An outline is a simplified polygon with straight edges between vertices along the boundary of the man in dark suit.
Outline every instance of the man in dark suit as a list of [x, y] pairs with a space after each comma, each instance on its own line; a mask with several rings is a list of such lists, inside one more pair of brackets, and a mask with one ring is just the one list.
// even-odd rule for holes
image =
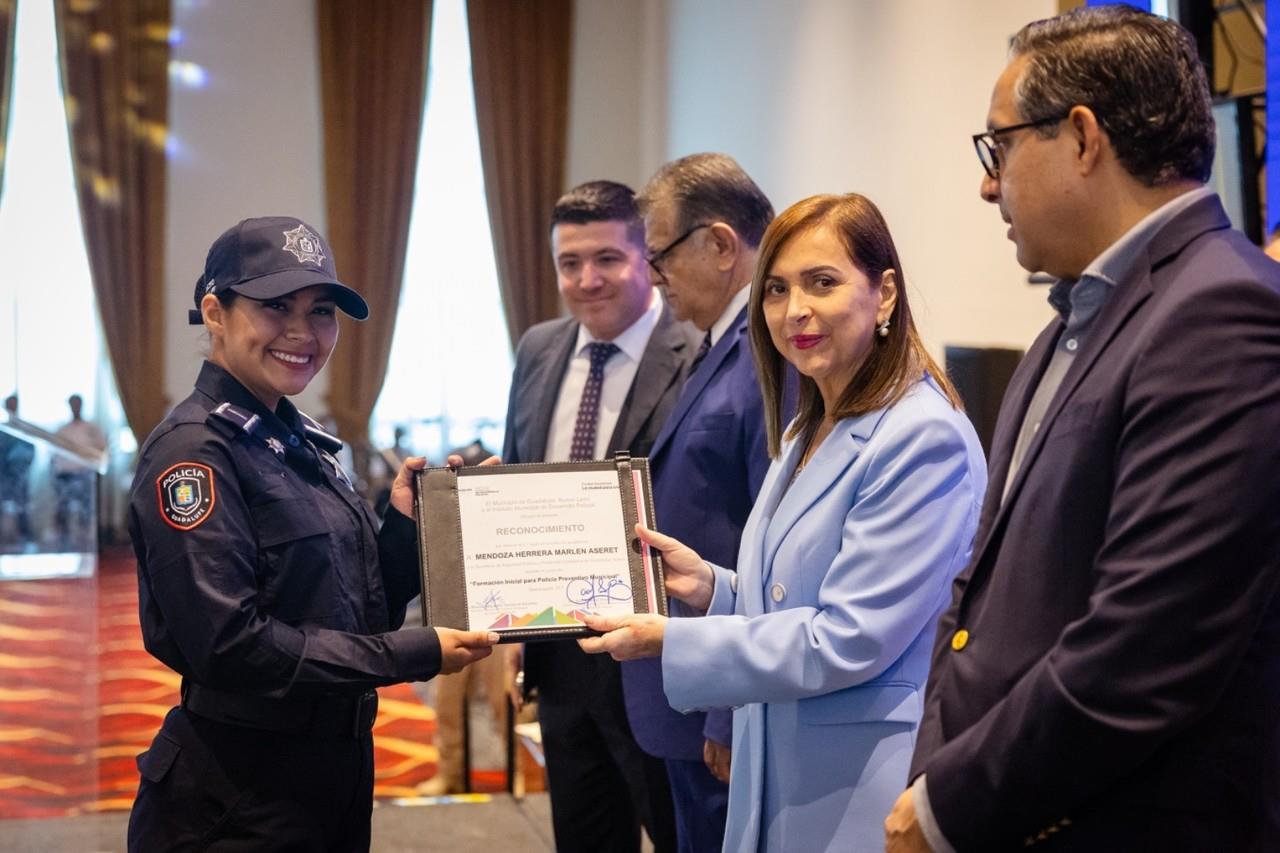
[[[688, 328], [674, 320], [651, 285], [644, 253], [644, 231], [632, 190], [620, 184], [598, 180], [574, 188], [557, 202], [553, 214], [552, 251], [561, 293], [571, 316], [538, 324], [526, 332], [518, 345], [507, 418], [503, 462], [515, 463], [607, 458], [620, 449], [646, 457], [677, 398], [697, 342]], [[644, 826], [658, 851], [675, 850], [674, 816], [664, 765], [640, 750], [627, 723], [618, 664], [605, 656], [584, 654], [574, 642], [528, 643], [524, 652], [525, 684], [539, 691], [539, 712], [558, 851], [639, 851], [639, 825]]]
[[[639, 196], [654, 283], [663, 291], [676, 318], [689, 321], [703, 333], [690, 375], [649, 456], [658, 528], [689, 545], [707, 560], [731, 569], [735, 566], [741, 533], [768, 468], [763, 407], [747, 332], [747, 301], [760, 241], [774, 213], [768, 198], [732, 158], [722, 154], [693, 154], [662, 166]], [[675, 809], [679, 850], [717, 853], [723, 847], [732, 720], [731, 710], [684, 714], [671, 710], [663, 691], [659, 658], [623, 662], [622, 673], [629, 722], [642, 749], [666, 762]]]
[[909, 788], [885, 823], [889, 850], [912, 850], [1253, 851], [1280, 850], [1280, 281], [1280, 269], [1230, 226], [1219, 199], [1204, 186], [1213, 162], [1214, 132], [1208, 90], [1192, 38], [1175, 23], [1122, 5], [1085, 8], [1027, 26], [1013, 39], [1010, 63], [994, 86], [986, 133], [975, 138], [986, 172], [980, 194], [1000, 209], [1022, 266], [1057, 276], [1049, 299], [1060, 315], [1041, 333], [1010, 382], [993, 441], [990, 484], [970, 564], [957, 578], [952, 605], [941, 620]]

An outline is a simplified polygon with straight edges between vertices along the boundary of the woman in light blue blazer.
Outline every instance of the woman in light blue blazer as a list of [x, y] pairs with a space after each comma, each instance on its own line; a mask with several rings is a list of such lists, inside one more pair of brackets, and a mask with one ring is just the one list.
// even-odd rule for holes
[[[735, 706], [726, 851], [882, 851], [884, 817], [906, 785], [937, 618], [949, 601], [950, 581], [968, 560], [986, 479], [984, 454], [954, 390], [925, 349], [911, 319], [900, 263], [884, 218], [868, 199], [854, 195], [809, 197], [783, 212], [766, 232], [750, 298], [750, 324], [773, 462], [743, 534], [736, 570], [707, 564], [676, 540], [639, 527], [640, 536], [663, 553], [667, 588], [687, 619], [642, 615], [588, 621], [604, 636], [580, 641], [585, 649], [623, 659], [661, 655], [666, 696], [676, 710]], [[787, 361], [802, 375], [797, 418], [783, 430], [782, 384]]]

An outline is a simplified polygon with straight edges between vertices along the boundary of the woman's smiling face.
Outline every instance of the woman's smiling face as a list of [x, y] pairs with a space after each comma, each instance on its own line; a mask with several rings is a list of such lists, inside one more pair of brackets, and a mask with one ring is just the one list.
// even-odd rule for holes
[[814, 379], [828, 407], [842, 394], [873, 345], [876, 325], [891, 315], [896, 295], [896, 273], [888, 269], [875, 283], [855, 264], [842, 240], [832, 227], [821, 225], [798, 233], [780, 248], [763, 282], [763, 314], [775, 347], [800, 373]]
[[327, 285], [314, 285], [277, 298], [260, 300], [238, 295], [228, 307], [223, 307], [211, 293], [202, 305], [213, 342], [211, 360], [225, 368], [270, 409], [274, 410], [282, 396], [290, 396], [301, 392], [325, 365], [338, 337], [336, 306]]

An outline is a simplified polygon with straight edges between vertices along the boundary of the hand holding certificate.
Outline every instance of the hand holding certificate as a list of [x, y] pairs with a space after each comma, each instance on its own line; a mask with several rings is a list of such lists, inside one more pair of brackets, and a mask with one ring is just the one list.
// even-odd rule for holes
[[635, 613], [666, 614], [661, 560], [657, 552], [640, 542], [633, 531], [636, 523], [654, 523], [647, 460], [621, 455], [613, 461], [576, 463], [428, 469], [418, 473], [418, 516], [423, 582], [423, 612], [426, 625], [497, 631], [504, 641], [578, 637], [589, 633], [584, 621], [588, 613], [615, 617]]
[[[620, 616], [590, 615], [585, 618], [588, 627], [603, 635], [579, 640], [579, 644], [584, 651], [595, 654], [608, 653], [616, 660], [623, 661], [661, 655], [667, 616], [637, 613]], [[637, 524], [635, 529], [642, 543], [659, 550], [664, 560], [665, 586], [668, 594], [701, 613], [708, 609], [714, 590], [714, 574], [710, 567], [695, 551], [674, 538]]]

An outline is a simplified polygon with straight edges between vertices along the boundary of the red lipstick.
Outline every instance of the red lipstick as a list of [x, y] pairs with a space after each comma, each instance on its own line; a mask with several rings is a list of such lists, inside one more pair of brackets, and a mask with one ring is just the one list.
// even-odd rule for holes
[[817, 345], [825, 339], [826, 335], [794, 335], [789, 339], [794, 346], [799, 349], [808, 349]]

